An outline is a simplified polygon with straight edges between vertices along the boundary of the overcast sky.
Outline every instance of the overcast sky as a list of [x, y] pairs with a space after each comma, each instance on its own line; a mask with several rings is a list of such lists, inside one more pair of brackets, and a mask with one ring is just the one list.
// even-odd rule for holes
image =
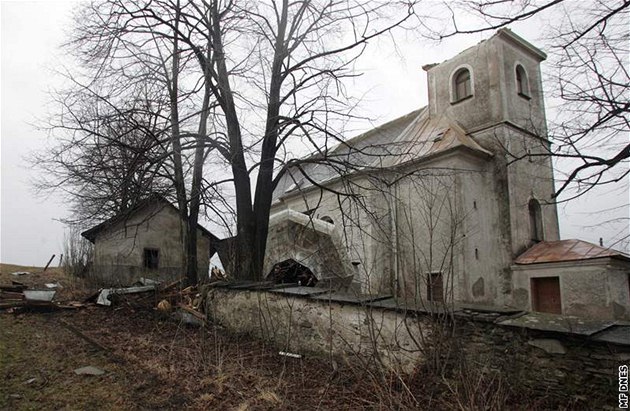
[[[62, 253], [64, 225], [56, 220], [66, 215], [68, 207], [57, 197], [40, 198], [35, 195], [31, 182], [39, 177], [24, 158], [46, 143], [47, 134], [33, 126], [48, 115], [48, 90], [60, 86], [59, 79], [54, 76], [51, 69], [72, 63], [65, 60], [58, 46], [64, 39], [64, 30], [69, 30], [70, 14], [77, 3], [65, 1], [0, 1], [0, 51], [1, 55], [0, 80], [0, 156], [1, 160], [0, 203], [0, 262], [27, 265], [44, 266], [51, 255]], [[484, 35], [467, 36], [449, 40], [439, 45], [411, 37], [398, 40], [398, 50], [394, 51], [383, 44], [377, 45], [370, 52], [365, 75], [355, 82], [356, 95], [366, 94], [365, 108], [379, 124], [412, 111], [427, 104], [426, 77], [421, 65], [442, 61], [490, 36], [489, 32]], [[584, 197], [558, 208], [562, 238], [579, 238], [595, 242], [602, 236], [606, 244], [628, 233], [628, 222], [629, 212], [626, 206], [629, 200], [628, 181], [613, 191], [600, 189]], [[541, 25], [530, 22], [524, 25], [512, 26], [513, 30], [533, 43], [545, 48], [538, 40], [541, 34], [536, 31]]]

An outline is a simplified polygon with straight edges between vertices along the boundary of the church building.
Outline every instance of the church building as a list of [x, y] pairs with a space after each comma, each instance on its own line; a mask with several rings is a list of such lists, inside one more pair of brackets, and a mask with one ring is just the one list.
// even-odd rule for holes
[[319, 280], [345, 280], [350, 288], [363, 294], [392, 294], [402, 299], [431, 304], [474, 304], [604, 319], [630, 319], [630, 255], [577, 240], [560, 240], [556, 207], [551, 198], [554, 191], [553, 169], [547, 132], [540, 65], [547, 55], [508, 29], [501, 29], [488, 39], [441, 63], [423, 66], [428, 78], [429, 105], [314, 155], [284, 175], [274, 193], [265, 268], [269, 274], [277, 264], [292, 265], [311, 271]]

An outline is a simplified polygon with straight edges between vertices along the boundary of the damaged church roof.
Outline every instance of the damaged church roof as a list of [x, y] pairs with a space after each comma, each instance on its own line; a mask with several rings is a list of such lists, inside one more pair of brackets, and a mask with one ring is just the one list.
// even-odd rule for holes
[[544, 241], [536, 244], [519, 256], [515, 261], [516, 264], [527, 264], [548, 263], [587, 260], [602, 258], [613, 258], [628, 261], [630, 261], [630, 255], [621, 252], [613, 249], [601, 247], [585, 241], [574, 239], [569, 240], [549, 241]]
[[305, 158], [298, 168], [294, 166], [291, 171], [284, 176], [274, 193], [274, 200], [317, 184], [325, 184], [339, 177], [361, 172], [397, 167], [419, 161], [423, 161], [456, 149], [466, 149], [471, 152], [484, 157], [492, 157], [492, 153], [482, 147], [459, 126], [445, 116], [434, 118], [430, 117], [426, 106], [341, 143], [326, 152], [316, 154]]

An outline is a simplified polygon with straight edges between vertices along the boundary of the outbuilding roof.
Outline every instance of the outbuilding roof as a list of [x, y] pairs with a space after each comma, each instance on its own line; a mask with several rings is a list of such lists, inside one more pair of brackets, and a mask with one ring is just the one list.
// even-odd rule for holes
[[[93, 243], [98, 235], [105, 230], [110, 228], [117, 224], [130, 218], [147, 207], [158, 204], [172, 209], [179, 213], [179, 210], [165, 198], [161, 195], [157, 194], [153, 194], [144, 200], [138, 203], [124, 212], [116, 215], [89, 229], [81, 233], [82, 236]], [[217, 241], [220, 240], [204, 227], [197, 223], [198, 229], [203, 233], [201, 234], [209, 238], [213, 241]]]
[[515, 264], [527, 264], [548, 263], [587, 260], [602, 258], [612, 258], [630, 261], [630, 255], [624, 253], [613, 249], [599, 246], [585, 241], [574, 239], [569, 240], [549, 241], [543, 241], [536, 244], [515, 259]]

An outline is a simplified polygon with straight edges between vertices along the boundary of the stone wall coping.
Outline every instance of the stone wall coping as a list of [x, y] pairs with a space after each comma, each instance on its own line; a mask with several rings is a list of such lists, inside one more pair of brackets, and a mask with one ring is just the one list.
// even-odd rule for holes
[[259, 282], [240, 282], [236, 283], [224, 282], [211, 283], [210, 287], [222, 289], [227, 292], [268, 292], [289, 297], [309, 299], [319, 303], [332, 302], [339, 304], [361, 305], [366, 307], [406, 313], [414, 313], [422, 315], [451, 315], [455, 318], [467, 321], [491, 323], [503, 327], [524, 329], [584, 338], [596, 342], [630, 346], [630, 323], [625, 321], [588, 320], [578, 317], [534, 312], [527, 312], [507, 307], [493, 307], [488, 305], [468, 304], [454, 304], [448, 307], [441, 303], [404, 300], [385, 295], [363, 295], [337, 291], [326, 288], [297, 286], [293, 284], [275, 284], [257, 281]]

